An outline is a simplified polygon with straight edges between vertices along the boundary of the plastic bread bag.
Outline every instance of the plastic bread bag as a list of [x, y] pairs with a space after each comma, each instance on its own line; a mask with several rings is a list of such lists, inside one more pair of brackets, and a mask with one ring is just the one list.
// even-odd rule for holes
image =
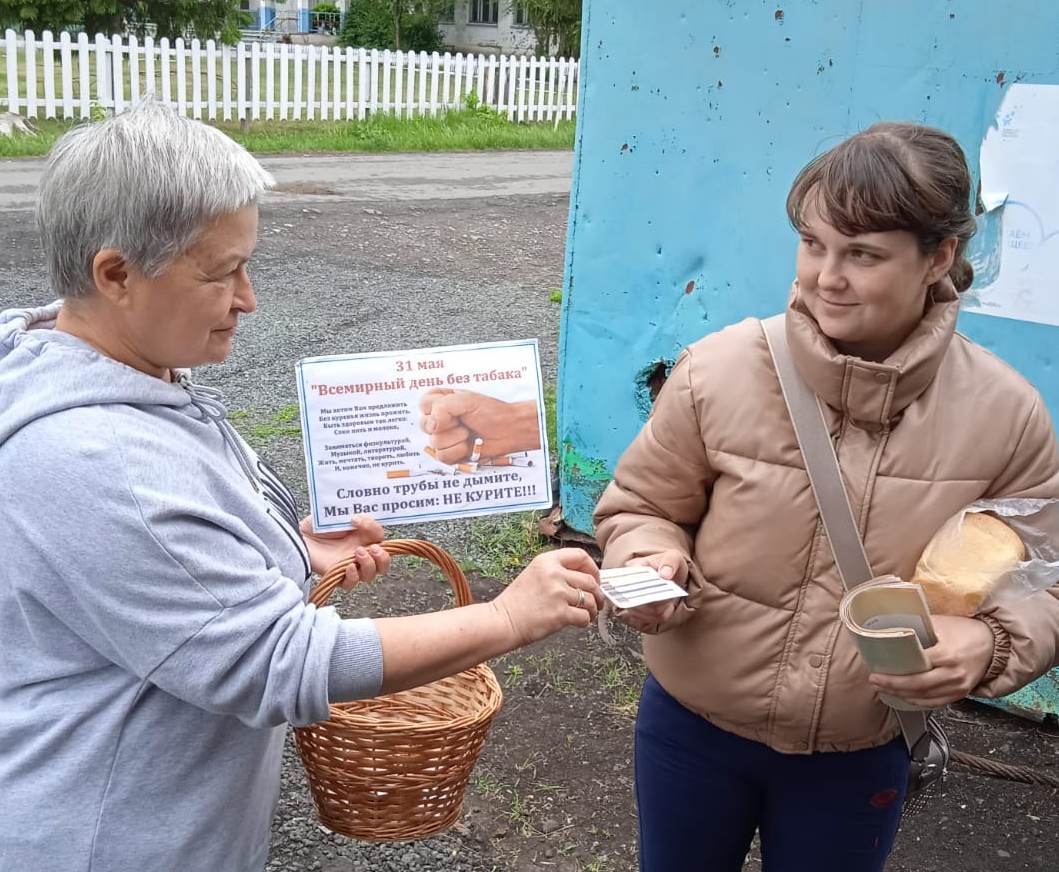
[[995, 605], [1016, 602], [1059, 583], [1059, 499], [1014, 499], [979, 500], [948, 520], [929, 542], [917, 565], [913, 581], [922, 585], [932, 612], [938, 614], [973, 616]]

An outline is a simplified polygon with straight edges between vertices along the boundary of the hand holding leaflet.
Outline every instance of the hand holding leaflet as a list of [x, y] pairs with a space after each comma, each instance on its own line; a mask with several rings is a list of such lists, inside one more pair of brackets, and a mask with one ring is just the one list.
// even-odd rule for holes
[[621, 609], [635, 608], [647, 604], [686, 596], [687, 592], [675, 583], [660, 576], [656, 570], [648, 566], [630, 566], [600, 571], [601, 591], [617, 607]]

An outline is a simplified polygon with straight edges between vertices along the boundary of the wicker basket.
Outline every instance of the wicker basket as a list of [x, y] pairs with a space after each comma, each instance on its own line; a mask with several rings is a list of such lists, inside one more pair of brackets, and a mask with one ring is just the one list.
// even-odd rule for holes
[[[387, 842], [422, 838], [447, 828], [459, 817], [465, 788], [503, 697], [494, 673], [484, 664], [430, 684], [373, 699], [331, 705], [329, 720], [295, 730], [296, 742], [308, 777], [318, 817], [330, 830], [362, 840]], [[413, 555], [429, 559], [445, 573], [454, 591], [458, 608], [473, 602], [464, 573], [445, 551], [423, 540], [392, 540], [381, 544], [391, 555]], [[343, 578], [348, 559], [334, 565], [316, 586], [309, 601], [322, 607]]]

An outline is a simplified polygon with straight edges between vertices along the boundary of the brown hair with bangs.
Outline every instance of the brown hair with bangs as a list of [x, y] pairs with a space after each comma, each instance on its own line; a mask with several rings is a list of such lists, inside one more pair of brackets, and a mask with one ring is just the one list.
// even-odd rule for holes
[[904, 229], [917, 237], [922, 253], [932, 255], [942, 240], [953, 236], [958, 239], [955, 259], [949, 275], [959, 293], [969, 288], [973, 279], [973, 268], [962, 254], [977, 225], [971, 210], [971, 182], [964, 152], [954, 138], [941, 130], [909, 123], [878, 123], [855, 135], [810, 162], [796, 177], [787, 199], [787, 213], [793, 228], [804, 231], [802, 216], [808, 201], [816, 205], [822, 218], [845, 236]]

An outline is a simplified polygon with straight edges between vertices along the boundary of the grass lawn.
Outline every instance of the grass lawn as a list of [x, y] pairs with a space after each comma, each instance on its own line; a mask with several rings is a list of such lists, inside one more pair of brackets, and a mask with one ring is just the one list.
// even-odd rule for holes
[[[478, 109], [451, 112], [435, 117], [400, 119], [386, 115], [376, 115], [361, 121], [251, 122], [248, 130], [242, 130], [238, 122], [217, 122], [216, 126], [252, 152], [259, 154], [294, 152], [397, 152], [508, 149], [573, 149], [575, 123], [572, 119], [557, 123], [512, 123], [494, 112]], [[40, 136], [0, 137], [0, 158], [45, 155], [56, 139], [73, 126], [70, 121], [38, 121]]]

